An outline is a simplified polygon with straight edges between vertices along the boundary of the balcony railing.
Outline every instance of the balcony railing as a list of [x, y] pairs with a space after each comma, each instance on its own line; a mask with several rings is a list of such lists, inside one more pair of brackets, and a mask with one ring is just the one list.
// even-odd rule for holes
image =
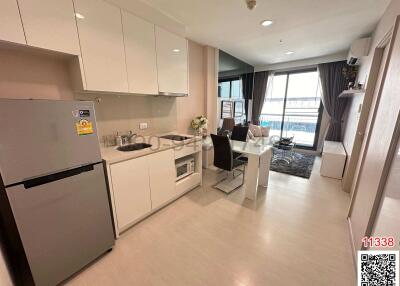
[[[289, 113], [285, 114], [283, 129], [283, 136], [294, 136], [296, 144], [308, 146], [314, 146], [315, 133], [317, 128], [318, 118], [318, 112], [308, 112], [306, 113]], [[272, 114], [264, 114], [266, 113], [260, 115], [260, 124], [263, 126], [269, 126], [271, 130], [270, 134], [280, 136], [281, 131], [282, 119], [282, 115]]]

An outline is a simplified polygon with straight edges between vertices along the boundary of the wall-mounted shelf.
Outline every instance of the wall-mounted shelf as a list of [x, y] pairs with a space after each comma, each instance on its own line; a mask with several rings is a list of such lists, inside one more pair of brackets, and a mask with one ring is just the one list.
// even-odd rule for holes
[[339, 98], [347, 98], [355, 96], [353, 95], [363, 94], [365, 93], [365, 89], [351, 89], [347, 90], [344, 90], [339, 96]]

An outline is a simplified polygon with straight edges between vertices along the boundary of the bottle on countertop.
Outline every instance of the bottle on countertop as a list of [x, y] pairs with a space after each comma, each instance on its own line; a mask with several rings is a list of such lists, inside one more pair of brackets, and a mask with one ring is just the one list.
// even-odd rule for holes
[[123, 141], [122, 136], [118, 134], [118, 131], [117, 134], [115, 138], [116, 138], [116, 145], [119, 146], [119, 147], [123, 145]]

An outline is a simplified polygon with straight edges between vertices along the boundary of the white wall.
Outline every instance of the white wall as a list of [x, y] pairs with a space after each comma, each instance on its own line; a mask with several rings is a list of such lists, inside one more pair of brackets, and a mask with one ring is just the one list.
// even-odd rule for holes
[[395, 23], [396, 16], [400, 14], [400, 0], [392, 0], [378, 24], [373, 34], [371, 44], [370, 50], [368, 56], [363, 58], [359, 71], [358, 80], [362, 82], [367, 82], [367, 80], [369, 73], [373, 57], [374, 51], [378, 44]]
[[288, 62], [274, 64], [262, 66], [256, 66], [255, 69], [256, 73], [258, 71], [283, 70], [288, 69], [292, 70], [298, 68], [303, 68], [309, 66], [315, 66], [318, 64], [339, 61], [346, 60], [347, 58], [347, 51], [342, 51], [344, 52], [341, 52], [329, 55], [301, 60], [292, 61]]
[[12, 286], [13, 284], [9, 273], [8, 268], [5, 261], [1, 247], [0, 248], [0, 285], [3, 286]]
[[352, 150], [356, 133], [360, 115], [359, 110], [360, 112], [360, 105], [362, 105], [364, 96], [363, 94], [355, 95], [350, 99], [346, 108], [344, 121], [343, 134], [343, 144], [348, 155], [350, 158]]
[[205, 115], [205, 102], [206, 98], [205, 89], [206, 88], [205, 83], [206, 73], [205, 64], [205, 47], [192, 41], [189, 41], [189, 96], [185, 97], [177, 98], [176, 102], [177, 106], [177, 114], [178, 118], [177, 123], [177, 131], [181, 133], [192, 134], [193, 130], [190, 126], [191, 121], [195, 116]]
[[[366, 84], [368, 78], [372, 62], [374, 51], [379, 43], [390, 30], [394, 24], [396, 16], [400, 14], [400, 0], [392, 0], [378, 24], [372, 36], [371, 45], [368, 56], [362, 58], [357, 80], [361, 83]], [[344, 125], [344, 130], [343, 141], [346, 151], [348, 154], [348, 160], [350, 159], [359, 120], [359, 112], [358, 114], [359, 105], [363, 103], [364, 95], [356, 95], [351, 101], [348, 106], [348, 112], [346, 121]], [[345, 172], [347, 173], [347, 168]]]
[[204, 47], [204, 56], [205, 66], [204, 64], [205, 72], [205, 91], [206, 95], [205, 104], [205, 112], [208, 119], [208, 133], [216, 133], [218, 125], [219, 120], [218, 107], [218, 81], [219, 59], [219, 50], [209, 46]]
[[69, 77], [68, 62], [66, 58], [62, 58], [58, 56], [46, 54], [36, 49], [8, 47], [1, 46], [0, 51], [0, 98], [13, 98], [24, 99], [28, 98], [41, 99], [59, 99], [64, 100], [73, 99], [74, 95], [71, 86], [71, 82]]

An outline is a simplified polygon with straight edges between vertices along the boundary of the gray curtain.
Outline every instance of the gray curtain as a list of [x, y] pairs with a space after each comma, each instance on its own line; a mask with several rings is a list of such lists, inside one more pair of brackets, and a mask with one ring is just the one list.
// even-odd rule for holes
[[255, 124], [259, 124], [259, 120], [263, 105], [265, 97], [268, 79], [268, 71], [264, 71], [260, 72], [256, 72], [254, 78], [254, 88], [253, 92], [252, 111], [252, 123]]
[[242, 83], [243, 97], [245, 101], [245, 107], [246, 123], [248, 120], [248, 112], [249, 100], [251, 100], [253, 95], [254, 77], [254, 73], [245, 73], [247, 74], [243, 74], [241, 78], [242, 79]]
[[343, 68], [348, 67], [345, 61], [337, 62], [319, 64], [318, 67], [322, 90], [322, 101], [325, 109], [330, 117], [330, 123], [325, 140], [333, 141], [341, 141], [341, 131], [342, 117], [347, 104], [347, 99], [341, 98], [338, 97], [342, 91], [348, 88], [348, 81], [343, 74]]

